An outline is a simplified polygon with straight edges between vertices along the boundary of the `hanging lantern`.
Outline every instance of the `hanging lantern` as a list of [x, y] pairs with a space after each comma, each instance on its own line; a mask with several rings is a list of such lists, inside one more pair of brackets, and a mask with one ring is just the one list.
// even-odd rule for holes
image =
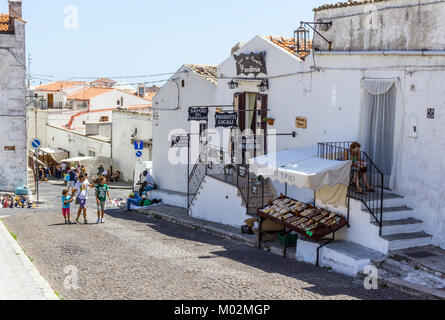
[[238, 88], [238, 83], [233, 80], [231, 80], [228, 84], [229, 88], [233, 90], [234, 89]]
[[302, 23], [301, 26], [296, 30], [294, 36], [295, 34], [296, 49], [297, 53], [307, 52], [309, 51], [307, 45], [309, 38], [309, 30], [305, 28], [305, 27]]

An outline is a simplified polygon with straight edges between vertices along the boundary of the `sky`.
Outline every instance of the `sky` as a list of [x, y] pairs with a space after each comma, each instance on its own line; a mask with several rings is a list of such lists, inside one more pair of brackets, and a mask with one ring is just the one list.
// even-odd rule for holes
[[[231, 49], [238, 41], [248, 41], [256, 35], [267, 35], [291, 37], [301, 21], [313, 21], [313, 8], [328, 3], [339, 2], [335, 0], [155, 0], [23, 0], [23, 19], [27, 21], [27, 53], [32, 59], [30, 71], [35, 77], [34, 84], [51, 80], [67, 80], [71, 78], [102, 77], [129, 77], [116, 79], [123, 82], [146, 82], [162, 80], [170, 76], [134, 78], [140, 75], [149, 75], [175, 72], [181, 65], [189, 63], [217, 65], [228, 57]], [[8, 13], [7, 0], [0, 0], [0, 12]]]

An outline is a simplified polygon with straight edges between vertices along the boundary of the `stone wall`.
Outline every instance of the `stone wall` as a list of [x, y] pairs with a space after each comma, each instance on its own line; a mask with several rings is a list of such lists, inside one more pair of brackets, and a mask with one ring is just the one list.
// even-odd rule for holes
[[26, 95], [25, 76], [26, 71], [25, 62], [25, 23], [16, 19], [15, 24], [15, 34], [0, 34], [0, 138], [0, 190], [7, 191], [13, 191], [17, 187], [27, 185], [27, 135], [25, 99]]
[[[422, 1], [416, 0], [390, 0], [372, 3], [323, 10], [315, 12], [315, 21], [332, 22], [332, 28], [327, 31], [320, 31], [324, 37], [333, 42], [332, 50], [443, 50], [443, 43], [445, 39], [445, 33], [442, 27], [442, 22], [445, 15], [445, 1], [441, 0]], [[323, 50], [328, 50], [328, 43], [316, 35], [314, 39], [314, 47]]]

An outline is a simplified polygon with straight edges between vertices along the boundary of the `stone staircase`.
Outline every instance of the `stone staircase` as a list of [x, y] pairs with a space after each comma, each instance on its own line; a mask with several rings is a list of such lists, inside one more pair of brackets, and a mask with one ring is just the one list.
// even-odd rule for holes
[[27, 173], [28, 184], [27, 184], [29, 192], [29, 195], [32, 200], [34, 200], [36, 194], [35, 179], [32, 169], [29, 167], [28, 166]]
[[[406, 206], [404, 199], [402, 196], [389, 192], [385, 191], [383, 198], [383, 215], [382, 238], [388, 242], [388, 247], [389, 251], [414, 247], [429, 245], [432, 240], [431, 236], [423, 231], [423, 221], [413, 218], [413, 209]], [[380, 226], [371, 215], [371, 223], [377, 227]], [[365, 213], [368, 210], [364, 209]]]

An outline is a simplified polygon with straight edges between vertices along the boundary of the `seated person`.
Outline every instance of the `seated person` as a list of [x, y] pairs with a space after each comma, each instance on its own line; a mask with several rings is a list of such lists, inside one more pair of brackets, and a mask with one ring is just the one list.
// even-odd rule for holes
[[130, 209], [131, 204], [136, 205], [134, 206], [139, 206], [140, 202], [142, 199], [139, 195], [138, 193], [134, 193], [130, 194], [129, 198], [127, 198], [127, 211], [131, 211], [131, 207]]
[[343, 159], [346, 160], [351, 160], [352, 162], [353, 181], [355, 185], [356, 192], [359, 194], [364, 195], [365, 193], [360, 185], [360, 178], [361, 178], [366, 188], [366, 192], [373, 192], [375, 191], [372, 187], [368, 182], [367, 175], [368, 170], [367, 166], [367, 162], [361, 158], [361, 145], [357, 142], [355, 142], [350, 145], [350, 149], [345, 152]]
[[142, 179], [143, 179], [142, 185], [139, 191], [139, 196], [142, 197], [143, 192], [145, 191], [149, 192], [147, 191], [157, 190], [157, 186], [154, 179], [151, 174], [147, 171], [145, 171], [144, 170]]

